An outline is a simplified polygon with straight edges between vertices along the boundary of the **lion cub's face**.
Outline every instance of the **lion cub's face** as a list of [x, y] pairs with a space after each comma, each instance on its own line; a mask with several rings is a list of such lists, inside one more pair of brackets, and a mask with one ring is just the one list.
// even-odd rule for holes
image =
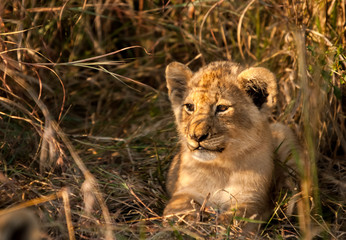
[[212, 161], [226, 152], [239, 152], [247, 150], [244, 147], [260, 141], [262, 135], [260, 130], [262, 125], [267, 122], [267, 118], [265, 109], [273, 104], [276, 92], [276, 83], [273, 74], [268, 70], [264, 68], [250, 68], [244, 70], [236, 64], [229, 62], [214, 62], [194, 73], [187, 67], [180, 63], [174, 62], [167, 66], [166, 72], [167, 86], [169, 90], [169, 95], [176, 118], [179, 133], [180, 133], [182, 144], [195, 160], [205, 162]]

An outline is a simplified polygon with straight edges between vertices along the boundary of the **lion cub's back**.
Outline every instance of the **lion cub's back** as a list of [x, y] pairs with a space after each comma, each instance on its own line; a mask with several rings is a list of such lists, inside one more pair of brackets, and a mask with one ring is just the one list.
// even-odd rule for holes
[[295, 183], [298, 173], [297, 162], [302, 155], [301, 147], [298, 142], [297, 138], [293, 132], [289, 127], [284, 125], [280, 123], [271, 123], [270, 127], [272, 134], [273, 141], [273, 145], [275, 157], [274, 183], [276, 189], [286, 188], [292, 191], [296, 190], [296, 183]]

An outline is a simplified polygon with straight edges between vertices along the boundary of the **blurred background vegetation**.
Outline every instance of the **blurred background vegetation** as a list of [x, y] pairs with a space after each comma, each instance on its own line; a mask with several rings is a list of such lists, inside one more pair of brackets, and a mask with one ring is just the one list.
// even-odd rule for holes
[[211, 221], [189, 226], [167, 226], [162, 224], [161, 215], [167, 199], [164, 186], [166, 173], [171, 159], [178, 149], [174, 121], [166, 91], [164, 75], [165, 66], [172, 61], [179, 61], [187, 64], [194, 70], [207, 63], [217, 60], [230, 60], [249, 66], [257, 65], [267, 67], [276, 74], [279, 87], [278, 106], [273, 114], [273, 119], [286, 123], [296, 132], [305, 149], [304, 158], [299, 160], [301, 180], [297, 217], [287, 217], [284, 213], [289, 196], [285, 196], [277, 202], [273, 217], [263, 229], [262, 236], [268, 239], [346, 239], [346, 131], [345, 126], [346, 98], [346, 68], [345, 55], [346, 37], [345, 0], [264, 1], [206, 0], [176, 1], [112, 0], [57, 1], [23, 0], [1, 0], [0, 6], [0, 230], [4, 230], [6, 216], [11, 212], [29, 210], [28, 219], [39, 219], [38, 239], [191, 239], [195, 238], [224, 239], [231, 238], [235, 232]]

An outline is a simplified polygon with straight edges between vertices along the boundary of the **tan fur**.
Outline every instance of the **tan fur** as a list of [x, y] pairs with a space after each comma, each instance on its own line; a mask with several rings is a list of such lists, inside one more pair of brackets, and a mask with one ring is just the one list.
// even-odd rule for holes
[[25, 210], [20, 210], [13, 212], [2, 214], [0, 216], [0, 240], [8, 240], [12, 239], [19, 240], [38, 240], [42, 239], [43, 234], [41, 233], [39, 224], [35, 215], [32, 211], [27, 209]]
[[202, 205], [208, 196], [207, 206], [222, 213], [219, 218], [229, 222], [232, 216], [251, 217], [258, 219], [266, 219], [270, 212], [269, 196], [273, 177], [274, 165], [273, 161], [275, 149], [280, 148], [276, 155], [283, 160], [289, 156], [292, 139], [286, 143], [284, 138], [294, 139], [290, 131], [282, 125], [268, 123], [268, 110], [275, 104], [277, 87], [274, 75], [268, 70], [264, 68], [254, 68], [244, 69], [237, 64], [229, 62], [214, 62], [194, 73], [187, 67], [181, 63], [173, 62], [167, 66], [166, 75], [167, 85], [172, 106], [176, 119], [176, 123], [181, 142], [181, 149], [172, 162], [167, 179], [167, 189], [171, 197], [164, 211], [164, 215], [179, 214], [193, 209], [192, 200]]

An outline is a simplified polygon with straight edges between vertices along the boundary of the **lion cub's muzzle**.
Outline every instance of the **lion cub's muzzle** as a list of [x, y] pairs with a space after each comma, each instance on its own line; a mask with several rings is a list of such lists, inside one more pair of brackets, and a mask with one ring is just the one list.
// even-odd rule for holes
[[189, 133], [187, 136], [187, 145], [194, 159], [205, 162], [206, 161], [210, 161], [215, 159], [224, 149], [224, 139], [223, 135], [220, 135], [212, 134], [208, 131], [194, 131], [193, 133]]

